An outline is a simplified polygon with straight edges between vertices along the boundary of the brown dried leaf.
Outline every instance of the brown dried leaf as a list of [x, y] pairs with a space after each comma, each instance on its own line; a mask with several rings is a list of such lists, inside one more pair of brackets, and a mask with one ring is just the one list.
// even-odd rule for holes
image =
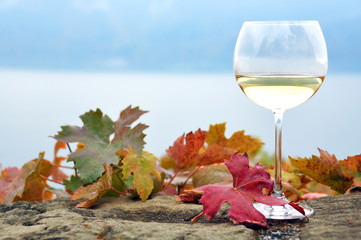
[[110, 190], [112, 189], [112, 178], [113, 170], [111, 166], [107, 166], [104, 162], [103, 166], [105, 171], [101, 177], [99, 178], [94, 182], [88, 185], [80, 187], [77, 191], [75, 191], [71, 198], [71, 200], [76, 200], [84, 198], [87, 198], [87, 200], [78, 204], [75, 208], [87, 208], [91, 207], [94, 203], [106, 193]]
[[304, 174], [312, 178], [318, 182], [329, 186], [340, 193], [345, 193], [349, 187], [350, 188], [353, 183], [354, 178], [349, 170], [341, 165], [340, 164], [334, 155], [332, 155], [325, 151], [318, 149], [320, 153], [320, 157], [312, 155], [312, 158], [302, 158], [294, 159], [291, 157], [289, 157], [292, 165]]

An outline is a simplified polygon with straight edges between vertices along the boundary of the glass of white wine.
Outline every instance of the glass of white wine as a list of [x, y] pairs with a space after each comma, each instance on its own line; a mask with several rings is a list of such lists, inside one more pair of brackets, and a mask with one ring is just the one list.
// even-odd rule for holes
[[[328, 62], [326, 45], [322, 31], [317, 21], [268, 21], [258, 22], [244, 22], [238, 37], [234, 52], [233, 67], [237, 82], [247, 97], [257, 104], [273, 111], [275, 120], [275, 171], [273, 196], [285, 199], [282, 189], [281, 163], [282, 127], [282, 120], [285, 110], [295, 107], [305, 102], [315, 94], [322, 84], [328, 68]], [[269, 219], [294, 219], [304, 217], [289, 205], [272, 207], [255, 202], [255, 207]], [[301, 205], [308, 216], [313, 214], [313, 209], [305, 205]]]

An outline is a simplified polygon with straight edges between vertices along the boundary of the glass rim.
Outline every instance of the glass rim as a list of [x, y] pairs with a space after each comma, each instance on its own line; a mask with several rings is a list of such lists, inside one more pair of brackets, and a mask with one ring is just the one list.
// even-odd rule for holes
[[244, 24], [261, 25], [297, 25], [314, 24], [318, 24], [320, 23], [316, 20], [281, 20], [279, 21], [244, 21]]

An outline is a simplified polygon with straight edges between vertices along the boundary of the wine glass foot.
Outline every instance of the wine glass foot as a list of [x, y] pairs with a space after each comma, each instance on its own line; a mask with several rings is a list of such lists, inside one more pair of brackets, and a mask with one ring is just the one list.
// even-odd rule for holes
[[[283, 206], [271, 206], [260, 203], [253, 203], [254, 207], [266, 217], [266, 219], [281, 220], [300, 219], [306, 217], [303, 215], [291, 206], [291, 205], [287, 204]], [[302, 207], [304, 209], [305, 213], [306, 216], [310, 216], [314, 214], [314, 210], [311, 207], [304, 203], [299, 203], [298, 205]], [[287, 200], [284, 196], [280, 198], [283, 199], [287, 201]]]

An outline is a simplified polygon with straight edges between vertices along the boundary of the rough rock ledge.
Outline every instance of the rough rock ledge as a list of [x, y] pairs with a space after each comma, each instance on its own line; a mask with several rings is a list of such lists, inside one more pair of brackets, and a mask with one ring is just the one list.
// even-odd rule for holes
[[247, 228], [243, 225], [234, 225], [227, 216], [227, 204], [223, 206], [215, 219], [209, 222], [203, 217], [199, 219], [197, 223], [191, 224], [189, 220], [202, 211], [202, 205], [176, 203], [176, 197], [170, 196], [157, 195], [145, 202], [124, 197], [118, 198], [105, 198], [100, 200], [90, 209], [75, 209], [76, 202], [61, 198], [41, 203], [18, 202], [7, 205], [0, 205], [0, 239], [75, 239], [79, 240], [86, 239], [194, 239], [318, 239], [343, 239], [361, 239], [361, 193], [327, 197], [307, 202], [315, 209], [315, 214], [311, 217], [309, 223], [305, 220], [287, 221], [269, 221], [270, 228], [268, 230]]

